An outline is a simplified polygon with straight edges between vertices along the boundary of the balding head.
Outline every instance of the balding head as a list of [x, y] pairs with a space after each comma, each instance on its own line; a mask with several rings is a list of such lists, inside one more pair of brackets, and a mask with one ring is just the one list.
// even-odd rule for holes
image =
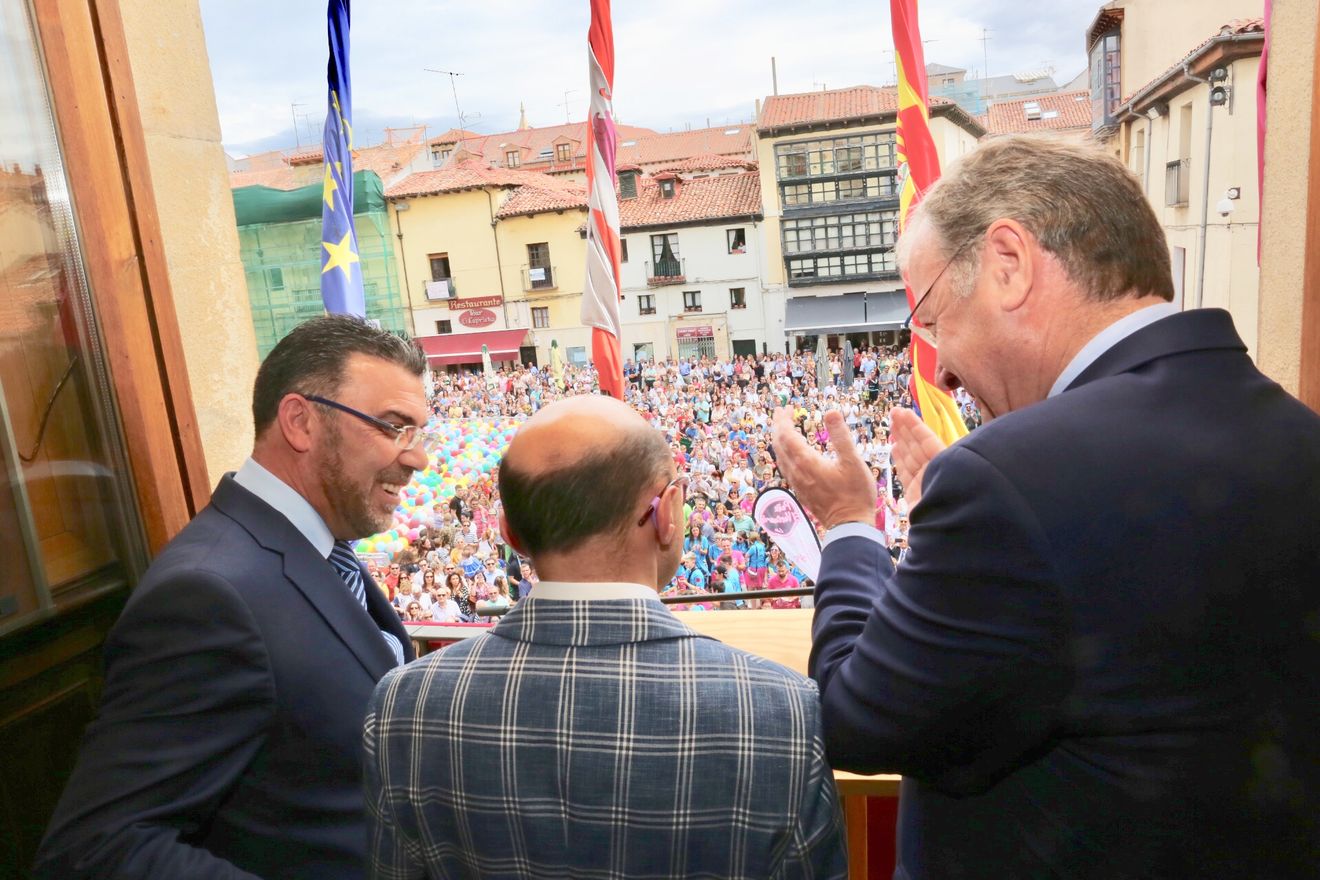
[[673, 475], [672, 456], [661, 435], [624, 403], [602, 396], [586, 395], [567, 398], [543, 408], [520, 428], [500, 464], [499, 489], [508, 526], [520, 548], [534, 558], [543, 553], [567, 554], [592, 539], [616, 537], [635, 524], [645, 495], [653, 493]]

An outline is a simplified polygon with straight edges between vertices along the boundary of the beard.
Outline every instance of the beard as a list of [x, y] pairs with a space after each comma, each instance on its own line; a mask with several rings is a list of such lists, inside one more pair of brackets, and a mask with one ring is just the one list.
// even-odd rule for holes
[[337, 428], [331, 428], [323, 464], [320, 469], [322, 489], [328, 502], [341, 521], [352, 534], [344, 537], [349, 540], [370, 536], [387, 530], [393, 522], [394, 506], [387, 509], [371, 498], [382, 482], [403, 486], [411, 480], [412, 470], [395, 464], [376, 473], [367, 484], [355, 483], [350, 475], [351, 469], [345, 459], [342, 437]]

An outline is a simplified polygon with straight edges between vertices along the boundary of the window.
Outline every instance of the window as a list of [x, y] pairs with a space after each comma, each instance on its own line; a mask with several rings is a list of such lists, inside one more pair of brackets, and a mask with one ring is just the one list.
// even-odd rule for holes
[[1092, 129], [1098, 129], [1115, 122], [1114, 115], [1121, 101], [1120, 35], [1118, 31], [1113, 31], [1098, 39], [1090, 51], [1090, 88], [1092, 104]]
[[620, 257], [621, 263], [628, 263], [628, 249], [627, 240], [623, 238], [620, 238]]
[[889, 210], [806, 218], [787, 218], [780, 224], [784, 254], [790, 254], [860, 248], [892, 247], [897, 239], [897, 211]]
[[745, 288], [730, 288], [730, 309], [733, 310], [746, 308]]
[[887, 251], [785, 258], [790, 282], [811, 279], [841, 278], [892, 274], [896, 272], [894, 254], [892, 250]]
[[273, 291], [284, 289], [284, 282], [282, 268], [278, 267], [269, 267], [266, 271], [268, 288]]
[[566, 357], [569, 364], [575, 366], [587, 366], [588, 360], [585, 346], [570, 346], [566, 348]]
[[431, 154], [432, 160], [434, 164], [441, 164], [449, 158], [452, 154], [452, 148], [448, 147], [437, 147], [432, 147]]
[[451, 275], [449, 259], [447, 253], [440, 253], [438, 254], [432, 254], [428, 256], [432, 281], [438, 281], [450, 279]]
[[[39, 47], [31, 40], [26, 2], [0, 2], [0, 30], [4, 35], [5, 82], [0, 115], [0, 226], [4, 230], [0, 246], [0, 340], [0, 452], [6, 485], [0, 496], [6, 570], [0, 599], [0, 633], [26, 625], [43, 612], [125, 583], [146, 564], [136, 532], [139, 522], [129, 468], [126, 462], [95, 309], [116, 293], [91, 289], [69, 199], [70, 178], [93, 176], [99, 170], [65, 162], [50, 105]], [[99, 234], [98, 217], [84, 217], [84, 238]], [[129, 341], [133, 331], [123, 326], [107, 331]], [[91, 118], [109, 120], [98, 106]]]
[[550, 253], [548, 243], [532, 243], [527, 245], [528, 266], [527, 289], [544, 289], [554, 287], [553, 270], [550, 263]]
[[637, 297], [638, 307], [640, 315], [652, 315], [656, 314], [655, 298], [654, 294], [642, 294]]
[[505, 166], [508, 168], [517, 168], [520, 164], [520, 152], [517, 150], [510, 150], [505, 152]]
[[666, 179], [659, 182], [661, 196], [665, 199], [672, 199], [677, 191], [674, 179]]
[[875, 132], [864, 134], [814, 140], [776, 146], [776, 177], [781, 181], [793, 178], [820, 178], [846, 174], [891, 170], [897, 168], [895, 137], [893, 132]]
[[677, 233], [651, 235], [652, 255], [655, 270], [651, 273], [652, 277], [677, 277], [683, 274], [682, 265], [679, 258], [678, 237]]
[[629, 199], [636, 198], [637, 194], [637, 180], [638, 172], [630, 170], [621, 172], [618, 176], [621, 199]]
[[567, 162], [572, 160], [572, 147], [570, 143], [561, 143], [555, 145], [555, 157], [558, 162]]
[[729, 254], [742, 254], [746, 252], [746, 232], [745, 228], [726, 229], [726, 235]]
[[800, 206], [856, 199], [897, 199], [896, 178], [893, 173], [880, 173], [853, 178], [835, 179], [806, 183], [781, 185], [782, 200], [786, 207]]
[[548, 307], [531, 307], [533, 328], [538, 329], [544, 329], [549, 328], [550, 324]]
[[452, 333], [452, 320], [436, 320], [436, 328], [437, 334], [444, 335]]
[[683, 291], [684, 307], [684, 312], [702, 312], [701, 297], [701, 291]]

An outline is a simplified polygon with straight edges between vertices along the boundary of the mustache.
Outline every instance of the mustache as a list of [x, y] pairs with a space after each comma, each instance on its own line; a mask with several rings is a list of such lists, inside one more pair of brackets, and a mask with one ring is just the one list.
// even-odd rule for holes
[[411, 469], [406, 468], [399, 470], [387, 469], [377, 473], [376, 481], [380, 483], [387, 483], [402, 486], [406, 485], [411, 482], [412, 477], [415, 472]]

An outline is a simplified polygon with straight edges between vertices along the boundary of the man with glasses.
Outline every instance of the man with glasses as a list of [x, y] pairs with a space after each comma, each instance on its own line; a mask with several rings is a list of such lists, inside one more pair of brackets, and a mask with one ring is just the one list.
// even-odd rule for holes
[[308, 320], [281, 340], [260, 367], [252, 396], [256, 438], [251, 457], [217, 486], [209, 505], [159, 554], [134, 592], [105, 645], [106, 683], [99, 717], [88, 728], [80, 759], [40, 850], [35, 876], [55, 878], [360, 878], [365, 871], [366, 835], [360, 760], [361, 725], [372, 689], [383, 674], [413, 657], [410, 640], [384, 594], [370, 587], [349, 542], [388, 528], [401, 491], [428, 460], [419, 442], [428, 411], [422, 383], [425, 357], [412, 343], [354, 318], [339, 316]]
[[682, 486], [663, 436], [623, 403], [599, 396], [580, 396], [550, 404], [519, 428], [501, 464], [502, 531], [519, 553], [532, 558], [542, 579], [485, 637], [460, 642], [386, 677], [377, 688], [364, 733], [373, 877], [844, 877], [847, 868], [835, 785], [821, 754], [815, 689], [800, 675], [696, 633], [658, 601], [657, 592], [677, 570], [684, 535]]
[[820, 685], [828, 754], [842, 769], [902, 772], [900, 876], [1314, 878], [1320, 845], [1320, 567], [1314, 532], [1320, 517], [1320, 418], [1255, 369], [1227, 311], [1176, 307], [1168, 244], [1138, 180], [1120, 163], [1090, 147], [1028, 136], [990, 140], [949, 169], [918, 206], [899, 246], [899, 265], [919, 299], [910, 326], [937, 347], [936, 379], [950, 391], [962, 385], [977, 399], [986, 424], [946, 450], [910, 410], [893, 413], [894, 458], [912, 507], [907, 550], [896, 569], [872, 524], [877, 490], [837, 415], [826, 416], [839, 454], [831, 462], [809, 450], [782, 413], [776, 416], [775, 446], [781, 468], [808, 507], [828, 529], [816, 592], [811, 673]]

